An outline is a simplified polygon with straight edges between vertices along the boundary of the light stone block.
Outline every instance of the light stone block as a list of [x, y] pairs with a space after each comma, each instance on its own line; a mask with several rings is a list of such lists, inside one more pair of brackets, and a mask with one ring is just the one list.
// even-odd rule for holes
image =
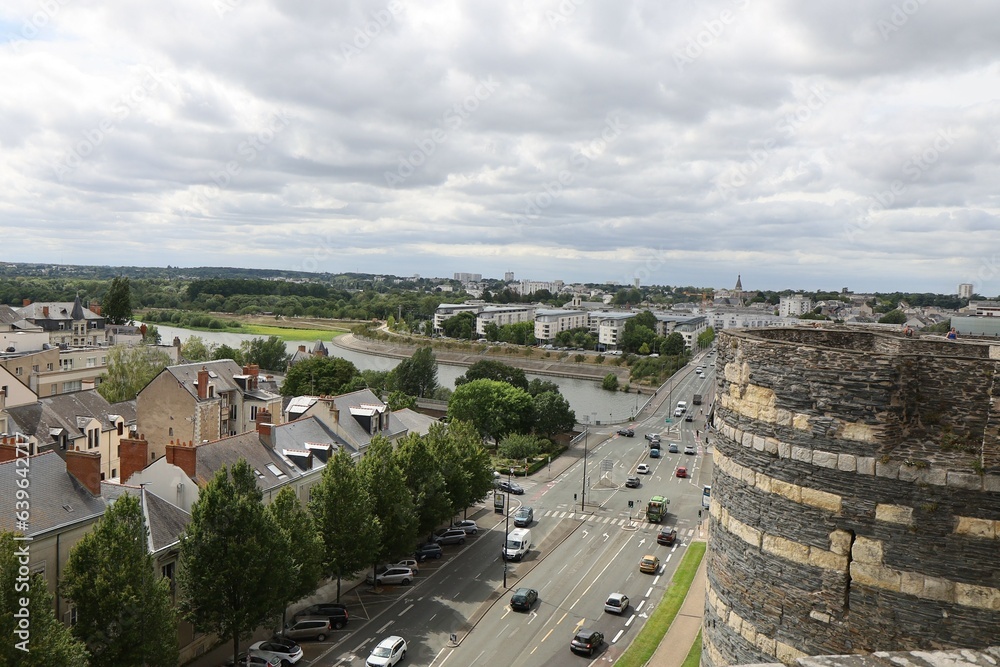
[[842, 508], [842, 498], [835, 494], [806, 487], [801, 487], [801, 503], [838, 514]]
[[956, 582], [955, 587], [955, 600], [957, 604], [981, 609], [985, 609], [993, 611], [1000, 611], [1000, 590], [990, 587], [967, 584]]
[[875, 475], [875, 457], [857, 457], [857, 471], [859, 474], [870, 475]]
[[998, 536], [997, 529], [997, 522], [993, 520], [959, 516], [958, 521], [954, 531], [957, 534], [967, 535], [975, 537], [990, 539], [994, 539]]
[[857, 468], [857, 458], [855, 455], [847, 454], [838, 454], [838, 464], [837, 466], [838, 470], [846, 472], [855, 472]]
[[860, 563], [876, 565], [880, 565], [883, 560], [883, 547], [882, 542], [868, 538], [859, 536], [853, 544], [851, 558], [856, 563]]
[[813, 450], [805, 447], [793, 446], [791, 458], [794, 460], [808, 463], [812, 463], [812, 458]]
[[773, 535], [765, 534], [763, 537], [763, 549], [768, 552], [791, 561], [803, 564], [809, 564], [809, 547], [805, 545]]
[[881, 521], [908, 526], [913, 524], [913, 508], [908, 506], [885, 504], [877, 504], [875, 517], [877, 521]]
[[812, 462], [815, 466], [831, 469], [836, 469], [838, 461], [838, 455], [833, 453], [819, 450], [813, 452]]

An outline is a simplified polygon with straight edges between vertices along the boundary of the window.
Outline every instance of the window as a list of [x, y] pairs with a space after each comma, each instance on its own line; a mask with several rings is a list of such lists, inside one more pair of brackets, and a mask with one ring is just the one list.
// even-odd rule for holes
[[82, 381], [78, 380], [76, 381], [66, 382], [62, 383], [62, 393], [68, 393], [82, 390]]
[[33, 365], [32, 368], [32, 372], [36, 373], [39, 372], [39, 365]]
[[112, 469], [111, 474], [112, 478], [117, 478], [118, 474], [117, 473], [117, 469]]
[[105, 473], [103, 472], [102, 471], [100, 475], [101, 481], [105, 481]]
[[86, 360], [86, 366], [87, 368], [91, 368], [96, 367], [97, 363], [96, 357], [88, 357]]
[[23, 373], [23, 368], [19, 366], [15, 368], [15, 375], [20, 377]]
[[250, 420], [252, 421], [256, 421], [258, 406], [254, 405], [250, 405]]
[[122, 436], [123, 434], [124, 421], [119, 421], [117, 425], [117, 435]]
[[168, 437], [172, 437], [174, 435], [172, 426], [171, 428], [170, 426], [168, 429]]
[[51, 386], [50, 384], [50, 395], [56, 395], [57, 393], [57, 388], [56, 384], [52, 384]]
[[52, 371], [53, 369], [53, 365], [50, 361], [46, 366], [47, 366], [47, 371]]
[[237, 416], [237, 407], [234, 403], [234, 405], [230, 406], [229, 417], [230, 419], [235, 420]]

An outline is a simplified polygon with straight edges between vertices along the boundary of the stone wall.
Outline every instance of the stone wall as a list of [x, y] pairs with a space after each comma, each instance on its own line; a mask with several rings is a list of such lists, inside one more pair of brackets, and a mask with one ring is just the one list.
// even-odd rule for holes
[[962, 647], [982, 649], [1000, 637], [1000, 451], [994, 402], [1000, 359], [1000, 346], [913, 339], [886, 333], [837, 328], [723, 331], [719, 337], [715, 421], [716, 468], [711, 511], [703, 661], [707, 667], [780, 661], [789, 664], [802, 656]]

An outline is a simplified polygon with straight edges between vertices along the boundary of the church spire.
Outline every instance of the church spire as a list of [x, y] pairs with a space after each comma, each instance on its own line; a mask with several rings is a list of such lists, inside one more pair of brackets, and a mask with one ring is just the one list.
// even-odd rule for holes
[[738, 274], [738, 278], [735, 287], [735, 291], [739, 292], [742, 291], [741, 275]]

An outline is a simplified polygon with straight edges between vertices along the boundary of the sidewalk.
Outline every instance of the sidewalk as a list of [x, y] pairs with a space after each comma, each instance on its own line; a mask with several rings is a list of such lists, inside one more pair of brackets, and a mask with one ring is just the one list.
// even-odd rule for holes
[[[696, 640], [702, 625], [706, 591], [706, 558], [703, 558], [686, 597], [678, 613], [654, 654], [647, 664], [650, 667], [680, 667]], [[696, 541], [704, 541], [704, 538], [697, 538]]]

